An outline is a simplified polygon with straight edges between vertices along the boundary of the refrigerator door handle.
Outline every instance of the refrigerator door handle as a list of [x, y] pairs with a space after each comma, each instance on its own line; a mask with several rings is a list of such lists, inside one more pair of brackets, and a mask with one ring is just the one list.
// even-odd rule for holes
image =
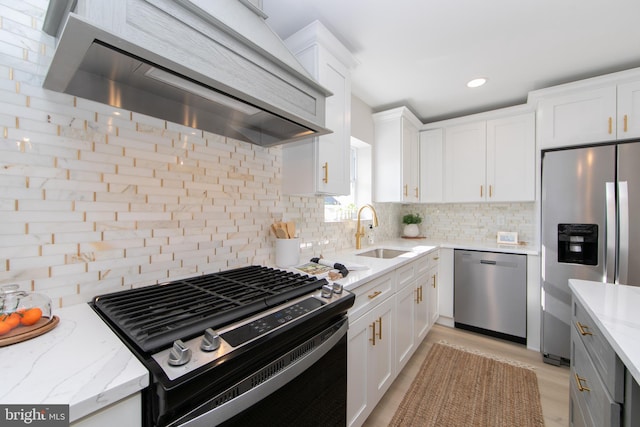
[[618, 184], [619, 222], [618, 273], [618, 277], [616, 283], [624, 284], [628, 283], [629, 244], [629, 215], [628, 192], [628, 185], [627, 181], [620, 181]]
[[606, 244], [604, 264], [605, 282], [610, 283], [615, 283], [616, 276], [615, 272], [616, 238], [616, 211], [615, 186], [613, 182], [606, 182], [606, 213], [605, 218], [606, 222], [605, 233], [605, 240]]

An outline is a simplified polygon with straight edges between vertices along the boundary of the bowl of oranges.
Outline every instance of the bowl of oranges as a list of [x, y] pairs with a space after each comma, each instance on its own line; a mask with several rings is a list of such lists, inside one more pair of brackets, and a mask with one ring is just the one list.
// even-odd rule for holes
[[58, 320], [56, 316], [52, 316], [50, 298], [42, 294], [28, 292], [20, 289], [18, 285], [8, 285], [0, 288], [0, 346], [22, 341], [42, 334], [53, 328]]

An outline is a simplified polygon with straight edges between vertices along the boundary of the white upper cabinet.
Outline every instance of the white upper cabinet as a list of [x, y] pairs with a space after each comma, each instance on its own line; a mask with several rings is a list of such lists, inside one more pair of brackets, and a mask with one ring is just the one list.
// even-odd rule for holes
[[420, 186], [420, 201], [423, 203], [438, 203], [443, 201], [443, 147], [444, 137], [442, 128], [420, 131], [420, 145], [419, 150], [420, 160], [419, 164]]
[[545, 149], [636, 138], [640, 136], [640, 68], [540, 90], [531, 93], [529, 103], [537, 104], [538, 138], [539, 149]]
[[444, 202], [496, 202], [535, 201], [535, 117], [533, 111], [489, 120], [482, 120], [444, 127]]
[[535, 117], [533, 112], [525, 114], [487, 121], [486, 127], [487, 135], [486, 182], [487, 189], [486, 200], [496, 202], [534, 201], [535, 197]]
[[373, 115], [375, 130], [374, 161], [374, 201], [379, 202], [420, 202], [419, 161], [419, 136], [418, 131], [421, 123], [405, 106]]
[[288, 38], [285, 43], [298, 59], [306, 70], [321, 84], [334, 94], [326, 99], [326, 125], [333, 133], [283, 146], [283, 163], [282, 184], [284, 194], [299, 195], [325, 194], [330, 195], [345, 195], [350, 193], [350, 148], [351, 126], [350, 120], [351, 112], [351, 83], [350, 70], [356, 63], [349, 51], [318, 21], [315, 21]]
[[480, 121], [446, 128], [445, 129], [445, 202], [477, 202], [485, 200], [486, 188], [485, 180], [486, 174], [486, 121]]
[[617, 111], [618, 115], [617, 126], [617, 139], [634, 138], [640, 136], [640, 81], [637, 81], [629, 83], [617, 85]]
[[539, 132], [539, 140], [541, 149], [615, 140], [616, 136], [616, 87], [606, 87], [596, 89], [541, 99], [538, 108]]

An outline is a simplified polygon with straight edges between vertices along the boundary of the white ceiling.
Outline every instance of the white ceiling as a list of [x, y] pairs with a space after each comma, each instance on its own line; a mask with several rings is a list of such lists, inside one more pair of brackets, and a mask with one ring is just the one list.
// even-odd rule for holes
[[[524, 103], [529, 91], [607, 73], [640, 66], [640, 0], [289, 0], [262, 0], [268, 24], [283, 39], [315, 20], [320, 20], [354, 55], [360, 64], [352, 71], [352, 93], [377, 111], [406, 104], [424, 123]], [[483, 87], [472, 89], [466, 88], [466, 82], [476, 76], [490, 79]]]

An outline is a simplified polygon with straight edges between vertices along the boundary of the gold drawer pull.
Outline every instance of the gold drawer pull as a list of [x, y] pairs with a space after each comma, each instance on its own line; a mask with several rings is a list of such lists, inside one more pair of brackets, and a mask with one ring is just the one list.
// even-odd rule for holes
[[377, 321], [378, 323], [378, 337], [381, 341], [382, 339], [382, 317], [379, 317]]
[[436, 275], [434, 275], [436, 274], [432, 275], [432, 287], [435, 288], [436, 288]]
[[586, 325], [581, 324], [580, 322], [576, 322], [576, 324], [580, 334], [584, 336], [587, 335], [593, 335], [588, 329], [590, 328]]
[[623, 121], [624, 123], [624, 132], [627, 132], [628, 130], [628, 117], [625, 113]]
[[381, 291], [376, 291], [372, 294], [368, 295], [369, 300], [370, 299], [373, 299], [380, 295], [383, 292]]
[[372, 329], [372, 338], [369, 339], [369, 341], [371, 341], [373, 346], [377, 345], [376, 344], [376, 341], [375, 322], [376, 321], [372, 322], [370, 326]]
[[586, 378], [579, 377], [577, 373], [575, 373], [575, 379], [577, 386], [578, 390], [582, 392], [585, 391], [590, 391], [590, 388], [587, 387], [582, 384], [583, 380], [586, 384]]
[[611, 134], [612, 134], [612, 117], [609, 117], [608, 120], [608, 133]]

